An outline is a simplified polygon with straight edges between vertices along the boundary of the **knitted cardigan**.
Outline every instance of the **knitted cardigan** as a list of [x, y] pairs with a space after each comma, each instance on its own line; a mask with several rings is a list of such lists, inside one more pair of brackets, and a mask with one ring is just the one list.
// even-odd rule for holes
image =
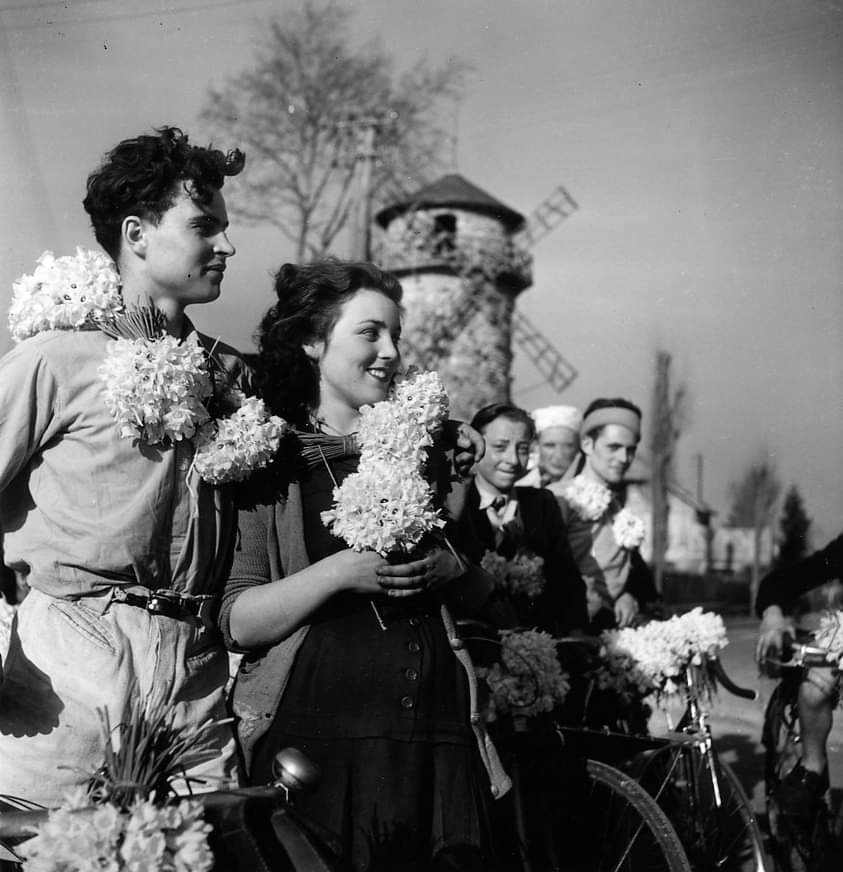
[[[291, 575], [311, 565], [305, 547], [302, 498], [300, 485], [294, 481], [288, 485], [286, 497], [279, 497], [273, 505], [262, 504], [239, 513], [239, 540], [230, 574], [221, 603], [219, 620], [226, 644], [230, 649], [244, 653], [231, 697], [243, 772], [249, 773], [256, 744], [270, 727], [285, 691], [296, 656], [309, 630], [309, 625], [303, 625], [279, 642], [264, 649], [245, 651], [231, 635], [231, 610], [236, 599], [247, 588]], [[449, 592], [449, 603], [458, 614], [475, 615], [491, 599], [494, 585], [490, 577], [477, 567], [470, 565], [465, 575], [454, 584]], [[477, 740], [479, 750], [490, 779], [492, 796], [502, 797], [512, 785], [474, 711], [471, 726]], [[459, 660], [470, 670], [467, 653], [452, 644]], [[451, 638], [453, 628], [446, 625], [446, 630]]]

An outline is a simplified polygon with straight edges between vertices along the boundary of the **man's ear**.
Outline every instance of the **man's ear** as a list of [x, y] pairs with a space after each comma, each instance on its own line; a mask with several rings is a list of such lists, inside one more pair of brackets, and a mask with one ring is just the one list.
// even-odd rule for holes
[[125, 216], [121, 224], [121, 236], [124, 248], [130, 250], [139, 257], [145, 257], [147, 249], [147, 240], [145, 224], [141, 218], [135, 215]]
[[589, 436], [582, 436], [580, 444], [580, 451], [587, 456], [591, 456], [594, 446], [594, 439]]

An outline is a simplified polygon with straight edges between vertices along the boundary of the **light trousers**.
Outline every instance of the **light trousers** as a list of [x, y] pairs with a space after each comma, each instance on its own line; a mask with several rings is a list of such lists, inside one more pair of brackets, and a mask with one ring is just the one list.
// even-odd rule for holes
[[[19, 608], [7, 656], [3, 658], [3, 677], [0, 686], [0, 793], [23, 798], [48, 806], [57, 805], [69, 787], [85, 782], [103, 764], [104, 736], [99, 710], [107, 710], [112, 728], [121, 722], [133, 696], [145, 701], [160, 700], [174, 711], [175, 723], [197, 725], [226, 718], [224, 689], [228, 674], [228, 659], [217, 632], [204, 627], [197, 619], [179, 620], [151, 614], [135, 606], [113, 602], [111, 591], [74, 600], [53, 598], [33, 588]], [[196, 792], [228, 786], [233, 757], [233, 733], [228, 723], [213, 728], [211, 744], [218, 753], [213, 760], [187, 774], [203, 778], [203, 784], [191, 784]]]

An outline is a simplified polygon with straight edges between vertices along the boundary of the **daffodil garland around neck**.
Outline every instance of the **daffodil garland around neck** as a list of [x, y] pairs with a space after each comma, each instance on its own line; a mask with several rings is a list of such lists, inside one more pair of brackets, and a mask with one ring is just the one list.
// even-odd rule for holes
[[[258, 468], [265, 467], [278, 448], [287, 424], [279, 417], [269, 415], [261, 399], [247, 398], [241, 391], [226, 389], [223, 397], [215, 397], [212, 375], [213, 351], [207, 353], [194, 331], [181, 340], [167, 334], [165, 317], [152, 302], [126, 307], [121, 298], [119, 276], [112, 261], [102, 254], [78, 248], [75, 256], [57, 258], [49, 251], [41, 255], [34, 273], [16, 281], [9, 317], [10, 331], [17, 342], [43, 331], [98, 329], [114, 338], [97, 373], [104, 384], [104, 402], [117, 423], [120, 437], [138, 439], [148, 444], [167, 446], [183, 440], [193, 440], [196, 449], [193, 466], [201, 477], [213, 485], [243, 480]], [[207, 405], [213, 400], [217, 407], [231, 411], [227, 417], [213, 418]]]
[[[572, 479], [564, 491], [564, 498], [582, 520], [593, 523], [597, 522], [604, 518], [611, 509], [613, 498], [610, 488], [606, 485], [580, 474]], [[642, 519], [624, 507], [614, 515], [612, 526], [613, 535], [619, 546], [628, 550], [638, 548], [643, 544], [646, 534], [646, 527]]]

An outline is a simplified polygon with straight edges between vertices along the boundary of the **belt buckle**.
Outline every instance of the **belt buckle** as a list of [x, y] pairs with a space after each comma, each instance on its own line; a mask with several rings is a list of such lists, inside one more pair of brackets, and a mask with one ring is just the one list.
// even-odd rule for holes
[[182, 598], [176, 594], [169, 594], [153, 591], [149, 597], [146, 606], [146, 610], [151, 614], [163, 615], [169, 617], [178, 616], [183, 609]]

